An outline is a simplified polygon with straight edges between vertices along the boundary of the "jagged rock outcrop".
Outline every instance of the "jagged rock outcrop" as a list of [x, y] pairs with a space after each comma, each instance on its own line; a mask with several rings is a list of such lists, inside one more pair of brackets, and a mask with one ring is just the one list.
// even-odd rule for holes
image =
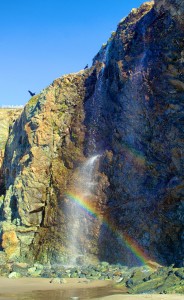
[[[5, 189], [4, 176], [3, 172], [2, 167], [4, 156], [5, 151], [6, 143], [8, 139], [9, 133], [15, 121], [20, 115], [22, 111], [22, 109], [20, 108], [1, 108], [0, 111], [0, 207], [2, 207], [4, 197], [2, 196], [1, 195], [5, 193]], [[1, 209], [0, 219], [3, 219], [2, 211]], [[0, 230], [0, 237], [1, 235], [1, 228]], [[1, 249], [1, 245], [0, 247]]]
[[87, 241], [81, 239], [82, 244], [88, 243], [87, 252], [99, 259], [128, 264], [136, 264], [140, 262], [127, 247], [126, 236], [141, 248], [149, 258], [165, 265], [173, 263], [183, 265], [184, 232], [183, 171], [183, 116], [184, 77], [183, 73], [184, 51], [183, 14], [184, 6], [181, 0], [165, 0], [145, 3], [138, 9], [133, 9], [130, 14], [118, 24], [117, 30], [94, 58], [92, 67], [79, 73], [67, 75], [54, 81], [51, 85], [29, 101], [20, 118], [15, 123], [9, 135], [3, 166], [6, 190], [2, 210], [2, 246], [9, 259], [27, 260], [33, 258], [43, 262], [65, 261], [67, 254], [67, 234], [66, 193], [71, 190], [73, 181], [77, 175], [78, 168], [90, 155], [101, 154], [96, 177], [99, 183], [94, 192], [93, 204], [98, 218], [90, 220], [92, 227]]
[[[1, 108], [0, 111], [0, 169], [1, 169], [4, 157], [5, 148], [8, 137], [13, 124], [18, 117], [21, 113], [22, 109], [20, 108]], [[2, 177], [2, 175], [0, 172], [0, 177]]]

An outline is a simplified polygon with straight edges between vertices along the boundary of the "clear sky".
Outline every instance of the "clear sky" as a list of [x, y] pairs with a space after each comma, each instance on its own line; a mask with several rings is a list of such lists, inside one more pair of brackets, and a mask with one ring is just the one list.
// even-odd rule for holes
[[144, 1], [142, 0], [0, 0], [0, 105], [24, 105], [30, 98], [28, 90], [38, 93], [55, 79], [65, 74], [78, 71], [84, 68], [87, 63], [91, 65], [92, 59], [99, 50], [102, 44], [106, 42], [110, 36], [112, 31], [116, 30], [118, 22], [129, 13], [132, 8], [140, 6]]

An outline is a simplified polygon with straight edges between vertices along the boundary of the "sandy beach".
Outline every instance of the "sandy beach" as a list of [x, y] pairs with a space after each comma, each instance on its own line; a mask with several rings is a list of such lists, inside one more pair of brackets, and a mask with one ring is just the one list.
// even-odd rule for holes
[[135, 299], [140, 300], [182, 300], [184, 299], [184, 295], [160, 295], [154, 294], [146, 295], [140, 294], [142, 295], [116, 295], [104, 297], [99, 298], [95, 298], [95, 300], [99, 299], [100, 300], [137, 300]]
[[127, 290], [114, 290], [112, 281], [103, 281], [99, 280], [89, 281], [85, 279], [66, 279], [66, 283], [60, 284], [54, 283], [50, 283], [51, 279], [47, 278], [22, 278], [18, 279], [0, 278], [0, 300], [17, 300], [21, 299], [32, 300], [40, 300], [45, 299], [54, 300], [61, 299], [63, 300], [68, 299], [72, 299], [72, 297], [80, 297], [77, 299], [82, 300], [88, 299], [101, 300], [150, 300], [180, 300], [184, 299], [184, 295], [166, 295], [162, 294], [158, 295], [145, 294], [137, 295], [129, 295], [125, 294]]
[[96, 280], [90, 281], [86, 279], [72, 278], [68, 278], [66, 279], [66, 283], [60, 284], [54, 283], [50, 283], [51, 279], [47, 278], [28, 278], [12, 279], [1, 277], [0, 280], [0, 294], [7, 294], [12, 292], [21, 293], [36, 291], [54, 290], [63, 289], [72, 289], [93, 288], [97, 288], [108, 287], [112, 286], [113, 281], [108, 281]]

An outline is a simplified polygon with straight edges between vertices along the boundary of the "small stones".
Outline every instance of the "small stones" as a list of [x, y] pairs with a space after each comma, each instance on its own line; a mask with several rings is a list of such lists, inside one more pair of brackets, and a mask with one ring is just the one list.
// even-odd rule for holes
[[84, 280], [79, 280], [78, 283], [86, 283], [86, 284], [90, 283], [90, 280], [88, 279]]
[[126, 283], [126, 285], [129, 289], [130, 288], [133, 286], [133, 280], [132, 279], [128, 279]]
[[19, 273], [23, 276], [27, 276], [28, 270], [28, 264], [24, 263], [17, 263], [19, 262], [15, 263], [12, 265], [12, 271], [18, 273]]
[[36, 267], [32, 267], [28, 269], [28, 274], [32, 275], [36, 270]]
[[109, 263], [107, 262], [103, 262], [105, 261], [101, 262], [101, 265], [104, 267], [108, 267], [109, 265]]
[[180, 269], [175, 272], [175, 275], [183, 280], [184, 280], [184, 268], [182, 268]]
[[68, 282], [67, 281], [65, 278], [61, 278], [60, 281], [60, 283], [64, 284]]
[[66, 279], [62, 278], [54, 278], [50, 280], [50, 283], [57, 284], [63, 284], [67, 283]]
[[13, 279], [21, 278], [22, 277], [20, 273], [15, 272], [11, 272], [8, 277], [8, 278]]
[[2, 264], [6, 264], [6, 254], [4, 252], [0, 251], [0, 262], [1, 266]]
[[54, 278], [50, 280], [50, 283], [55, 284], [60, 284], [61, 282], [60, 283], [60, 278]]
[[[76, 283], [87, 284], [94, 280], [112, 280], [118, 288], [127, 288], [129, 293], [161, 293], [165, 292], [170, 293], [184, 293], [184, 287], [183, 283], [184, 275], [184, 268], [175, 268], [174, 266], [166, 267], [161, 267], [157, 270], [152, 270], [144, 266], [140, 267], [128, 268], [119, 264], [115, 265], [106, 264], [105, 262], [94, 265], [87, 265], [71, 267], [65, 267], [62, 265], [44, 265], [37, 263], [31, 266], [27, 264], [17, 262], [10, 265], [4, 274], [0, 269], [0, 273], [10, 278], [30, 277], [34, 278], [38, 277], [51, 278], [49, 282], [53, 284], [65, 284], [71, 282], [66, 278], [77, 278]], [[1, 270], [5, 270], [6, 264]]]
[[122, 277], [120, 277], [120, 278], [116, 280], [116, 283], [121, 283], [122, 282], [124, 278]]

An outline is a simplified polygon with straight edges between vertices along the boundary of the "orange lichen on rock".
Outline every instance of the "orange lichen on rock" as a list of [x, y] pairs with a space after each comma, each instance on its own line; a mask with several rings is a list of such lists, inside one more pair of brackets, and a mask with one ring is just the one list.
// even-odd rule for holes
[[13, 231], [7, 231], [3, 233], [2, 240], [2, 246], [4, 249], [8, 259], [12, 259], [20, 255], [20, 248], [19, 241], [17, 237], [16, 232], [12, 230]]

